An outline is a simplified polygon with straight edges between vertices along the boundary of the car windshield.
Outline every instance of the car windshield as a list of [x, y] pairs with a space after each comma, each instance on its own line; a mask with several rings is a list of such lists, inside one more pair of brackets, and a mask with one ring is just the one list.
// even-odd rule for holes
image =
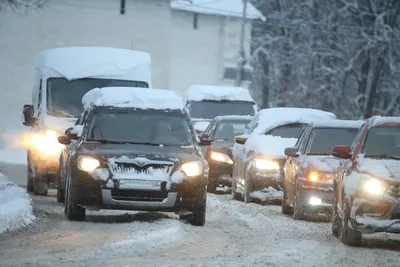
[[269, 135], [276, 136], [284, 138], [299, 138], [303, 131], [307, 125], [308, 124], [298, 123], [292, 123], [294, 124], [289, 124], [280, 126], [268, 131], [264, 134]]
[[82, 97], [89, 91], [95, 88], [112, 87], [148, 87], [147, 83], [139, 81], [130, 81], [110, 79], [91, 78], [87, 78], [72, 80], [68, 80], [64, 78], [49, 78], [47, 81], [47, 109], [49, 115], [57, 117], [78, 117], [83, 112]]
[[191, 101], [188, 106], [189, 111], [192, 118], [213, 119], [217, 116], [234, 115], [251, 115], [251, 116], [255, 115], [254, 107], [255, 103], [246, 101]]
[[351, 145], [357, 134], [359, 128], [318, 128], [314, 129], [309, 141], [306, 154], [311, 155], [330, 155], [333, 147], [339, 145]]
[[89, 128], [86, 139], [88, 141], [94, 141], [122, 143], [129, 143], [155, 145], [178, 146], [188, 146], [193, 145], [193, 137], [189, 125], [189, 123], [184, 114], [180, 112], [168, 112], [152, 110], [147, 110], [123, 111], [115, 110], [100, 110], [96, 111], [91, 119]]
[[222, 121], [218, 126], [215, 133], [215, 139], [220, 140], [233, 140], [235, 136], [240, 135], [244, 133], [246, 129], [246, 125], [251, 121], [249, 120], [234, 120], [230, 121]]
[[366, 155], [364, 157], [376, 157], [387, 158], [400, 159], [400, 127], [372, 127], [368, 132], [365, 140], [363, 146], [361, 153]]

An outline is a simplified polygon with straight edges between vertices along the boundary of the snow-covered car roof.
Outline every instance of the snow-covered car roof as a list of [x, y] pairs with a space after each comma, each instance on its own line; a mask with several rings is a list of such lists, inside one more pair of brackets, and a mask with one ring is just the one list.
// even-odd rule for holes
[[386, 117], [378, 116], [374, 116], [369, 119], [371, 123], [370, 122], [370, 127], [388, 126], [393, 125], [400, 125], [400, 117]]
[[35, 63], [35, 69], [49, 77], [62, 77], [68, 80], [93, 77], [98, 78], [104, 78], [128, 80], [144, 81], [150, 84], [151, 78], [151, 58], [150, 54], [145, 52], [122, 49], [103, 47], [64, 47], [44, 50], [37, 56]]
[[317, 121], [310, 124], [310, 126], [315, 127], [320, 127], [320, 128], [324, 127], [341, 128], [360, 128], [364, 122], [364, 120], [343, 120], [337, 119], [335, 120]]
[[314, 109], [302, 108], [282, 107], [277, 108], [270, 108], [259, 111], [258, 116], [258, 124], [253, 131], [253, 133], [258, 134], [263, 134], [267, 131], [276, 127], [292, 123], [306, 123], [308, 124], [317, 121], [332, 120], [336, 120], [336, 115], [330, 112]]
[[247, 89], [240, 87], [221, 86], [203, 85], [191, 85], [188, 89], [185, 95], [187, 101], [201, 101], [205, 100], [218, 101], [226, 100], [231, 101], [244, 101], [255, 102]]
[[222, 116], [218, 116], [214, 119], [227, 120], [247, 120], [251, 121], [254, 116], [246, 115], [226, 115]]
[[[173, 0], [170, 4], [171, 8], [173, 9], [203, 14], [216, 15], [221, 16], [242, 17], [243, 9], [243, 0], [220, 0], [216, 1], [204, 0], [193, 0], [189, 1], [185, 0]], [[251, 3], [248, 3], [246, 17], [250, 19], [258, 19], [265, 20], [265, 18], [260, 11], [255, 8]]]
[[104, 88], [97, 88], [93, 89], [84, 95], [82, 99], [82, 103], [86, 109], [92, 106], [107, 106], [127, 108], [154, 109], [160, 109], [183, 110], [185, 107], [184, 100], [177, 92], [169, 90], [159, 89], [148, 89], [129, 87], [108, 87]]

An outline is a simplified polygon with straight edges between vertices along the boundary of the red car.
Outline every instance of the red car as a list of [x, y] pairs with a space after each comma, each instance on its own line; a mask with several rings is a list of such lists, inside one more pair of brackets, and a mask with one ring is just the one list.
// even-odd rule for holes
[[332, 150], [332, 155], [342, 160], [334, 181], [334, 206], [332, 218], [332, 234], [341, 240], [344, 244], [352, 246], [360, 246], [362, 234], [379, 232], [400, 233], [400, 117], [382, 117], [376, 116], [367, 120], [360, 129], [354, 141], [352, 146], [335, 146]]

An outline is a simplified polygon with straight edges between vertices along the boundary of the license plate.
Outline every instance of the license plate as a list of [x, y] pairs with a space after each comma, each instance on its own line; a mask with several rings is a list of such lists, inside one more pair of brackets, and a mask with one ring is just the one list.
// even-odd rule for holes
[[139, 187], [160, 187], [161, 185], [161, 181], [144, 180], [130, 179], [120, 179], [119, 182], [120, 186]]

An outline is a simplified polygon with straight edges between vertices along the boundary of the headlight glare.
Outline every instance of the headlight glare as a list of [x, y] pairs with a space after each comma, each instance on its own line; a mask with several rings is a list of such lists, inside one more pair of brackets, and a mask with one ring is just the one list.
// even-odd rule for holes
[[80, 156], [78, 159], [78, 168], [82, 170], [87, 172], [91, 172], [98, 168], [100, 166], [100, 162], [96, 159], [91, 157], [85, 156]]
[[181, 169], [188, 177], [197, 176], [201, 175], [203, 171], [202, 163], [199, 161], [193, 161], [185, 163], [181, 166]]
[[371, 178], [365, 182], [363, 187], [366, 192], [373, 195], [381, 195], [385, 192], [387, 187], [386, 186], [384, 183], [377, 179], [373, 178]]
[[217, 152], [211, 152], [211, 159], [216, 160], [214, 161], [224, 162], [229, 164], [233, 164], [233, 162], [230, 157], [226, 154]]
[[280, 169], [280, 167], [278, 163], [274, 161], [263, 159], [255, 159], [254, 162], [255, 162], [255, 166], [257, 169], [270, 170], [275, 170], [275, 171]]
[[316, 171], [310, 171], [308, 174], [308, 180], [312, 182], [324, 182], [333, 183], [333, 174], [329, 173], [325, 173]]

